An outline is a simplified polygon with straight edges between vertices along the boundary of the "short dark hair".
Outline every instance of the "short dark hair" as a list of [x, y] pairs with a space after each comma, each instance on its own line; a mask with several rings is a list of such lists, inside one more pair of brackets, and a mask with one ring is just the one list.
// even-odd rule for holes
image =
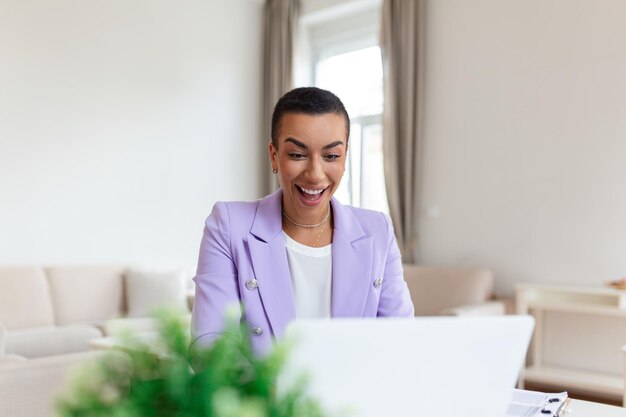
[[319, 115], [327, 113], [332, 113], [341, 115], [345, 118], [346, 130], [346, 140], [348, 140], [350, 132], [350, 120], [344, 105], [336, 95], [329, 91], [315, 87], [301, 87], [292, 90], [282, 96], [276, 104], [273, 111], [271, 127], [271, 139], [274, 146], [278, 148], [278, 131], [281, 118], [286, 113], [301, 113], [311, 115]]

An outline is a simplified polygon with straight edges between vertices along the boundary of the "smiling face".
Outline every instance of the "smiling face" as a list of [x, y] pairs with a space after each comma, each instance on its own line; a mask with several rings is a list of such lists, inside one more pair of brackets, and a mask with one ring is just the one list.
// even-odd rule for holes
[[313, 224], [322, 220], [327, 213], [331, 197], [339, 186], [345, 168], [347, 152], [347, 137], [346, 122], [343, 115], [334, 113], [326, 113], [318, 115], [312, 115], [300, 113], [285, 113], [281, 118], [277, 138], [278, 148], [270, 143], [269, 150], [272, 168], [278, 171], [278, 180], [283, 192], [283, 208], [289, 217], [299, 223]]

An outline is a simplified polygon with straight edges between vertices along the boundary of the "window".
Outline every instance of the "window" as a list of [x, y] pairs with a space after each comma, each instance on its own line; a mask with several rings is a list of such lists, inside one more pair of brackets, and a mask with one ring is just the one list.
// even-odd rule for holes
[[332, 91], [342, 99], [351, 118], [351, 133], [346, 173], [341, 185], [336, 194], [337, 198], [344, 203], [389, 213], [386, 195], [383, 164], [382, 127], [383, 94], [382, 81], [382, 66], [379, 46], [370, 46], [350, 51], [320, 56], [315, 63], [314, 73], [316, 86]]
[[302, 0], [303, 12], [300, 18], [300, 29], [296, 47], [295, 80], [297, 86], [314, 85], [331, 91], [340, 97], [346, 107], [352, 123], [346, 172], [340, 186], [335, 195], [343, 203], [389, 213], [384, 178], [382, 140], [382, 115], [383, 105], [382, 64], [378, 41], [381, 4], [381, 0], [356, 0], [349, 2], [334, 0], [325, 2]]

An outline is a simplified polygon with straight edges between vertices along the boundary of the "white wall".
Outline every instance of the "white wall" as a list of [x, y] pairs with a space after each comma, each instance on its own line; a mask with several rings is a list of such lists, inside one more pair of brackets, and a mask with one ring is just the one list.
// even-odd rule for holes
[[180, 3], [162, 0], [58, 1], [30, 0], [23, 2], [0, 0], [0, 264], [72, 264], [125, 262], [194, 267], [204, 220], [216, 200], [257, 198], [261, 189], [260, 164], [265, 141], [260, 139], [261, 38], [262, 2], [249, 0], [193, 0]]
[[619, 0], [536, 0], [514, 1], [490, 0], [432, 0], [427, 2], [424, 144], [422, 174], [422, 207], [419, 242], [424, 264], [472, 264], [490, 266], [497, 272], [499, 291], [510, 294], [516, 281], [527, 281], [595, 285], [626, 274], [626, 57], [626, 2]]

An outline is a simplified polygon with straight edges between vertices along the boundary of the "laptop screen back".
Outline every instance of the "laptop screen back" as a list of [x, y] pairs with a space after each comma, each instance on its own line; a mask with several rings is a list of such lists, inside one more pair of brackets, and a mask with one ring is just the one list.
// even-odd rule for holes
[[440, 417], [500, 417], [504, 415], [523, 362], [535, 321], [530, 316], [504, 316], [483, 318], [438, 317], [409, 319], [348, 319], [295, 321], [287, 330], [287, 338], [293, 344], [287, 365], [279, 382], [279, 388], [287, 386], [304, 373], [310, 378], [308, 393], [319, 401], [330, 416], [375, 417], [417, 416]]

